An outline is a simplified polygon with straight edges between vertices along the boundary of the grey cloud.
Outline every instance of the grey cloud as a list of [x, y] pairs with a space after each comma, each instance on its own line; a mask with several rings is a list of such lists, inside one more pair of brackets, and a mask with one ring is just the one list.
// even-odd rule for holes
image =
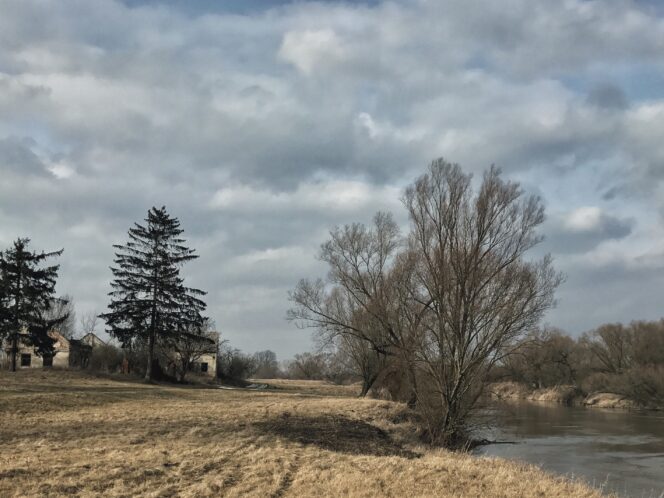
[[589, 103], [600, 108], [607, 109], [624, 109], [628, 107], [628, 103], [626, 95], [619, 87], [609, 84], [603, 84], [595, 87], [590, 91], [587, 98]]
[[33, 174], [47, 174], [46, 166], [38, 156], [32, 151], [32, 147], [36, 144], [35, 141], [29, 138], [8, 137], [0, 139], [0, 170], [6, 171], [11, 170], [22, 173]]
[[560, 217], [556, 217], [550, 220], [543, 229], [547, 236], [542, 248], [553, 253], [584, 253], [596, 247], [601, 243], [608, 240], [617, 240], [626, 238], [632, 233], [636, 225], [636, 221], [631, 218], [622, 218], [602, 212], [589, 226], [577, 227], [571, 227]]
[[619, 322], [628, 322], [634, 320], [654, 320], [662, 318], [661, 306], [658, 302], [661, 295], [660, 289], [664, 284], [664, 271], [662, 267], [654, 268], [647, 265], [629, 265], [622, 261], [614, 261], [599, 265], [587, 258], [570, 264], [558, 264], [566, 273], [567, 279], [557, 293], [558, 306], [547, 314], [547, 321], [576, 335], [595, 328], [604, 323]]

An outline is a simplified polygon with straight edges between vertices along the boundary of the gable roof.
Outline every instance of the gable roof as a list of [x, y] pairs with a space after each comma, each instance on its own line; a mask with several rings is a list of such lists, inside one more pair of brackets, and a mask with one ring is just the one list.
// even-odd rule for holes
[[95, 334], [91, 332], [90, 332], [81, 337], [80, 341], [91, 346], [98, 345], [106, 345], [106, 342], [100, 338]]

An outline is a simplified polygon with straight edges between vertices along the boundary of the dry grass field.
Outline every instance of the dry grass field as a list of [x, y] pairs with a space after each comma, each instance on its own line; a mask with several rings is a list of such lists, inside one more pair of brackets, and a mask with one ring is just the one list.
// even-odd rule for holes
[[520, 496], [585, 497], [599, 496], [599, 492], [583, 485], [549, 475], [534, 467], [504, 461], [434, 450], [418, 445], [403, 407], [396, 403], [352, 398], [353, 390], [314, 382], [275, 382], [277, 389], [261, 391], [229, 390], [146, 385], [132, 381], [97, 378], [74, 372], [42, 371], [22, 371], [15, 374], [0, 371], [0, 496], [255, 496], [264, 497], [349, 496], [366, 497], [493, 496], [516, 497]]

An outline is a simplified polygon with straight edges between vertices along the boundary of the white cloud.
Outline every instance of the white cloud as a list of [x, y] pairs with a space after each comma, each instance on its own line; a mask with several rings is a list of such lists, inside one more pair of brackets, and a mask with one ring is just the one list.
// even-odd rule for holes
[[578, 208], [569, 213], [565, 220], [565, 227], [573, 231], [578, 231], [580, 232], [593, 230], [599, 227], [602, 219], [602, 212], [600, 208], [593, 206], [585, 207]]
[[282, 59], [291, 63], [305, 74], [310, 75], [317, 69], [343, 62], [351, 52], [333, 30], [328, 28], [320, 30], [290, 31], [284, 34], [283, 40], [278, 53]]
[[61, 179], [67, 179], [71, 177], [71, 176], [75, 174], [75, 170], [67, 164], [60, 162], [56, 162], [48, 167], [48, 169], [56, 178]]
[[377, 186], [366, 182], [351, 180], [328, 180], [302, 183], [293, 192], [278, 192], [242, 185], [235, 187], [225, 187], [215, 192], [209, 203], [210, 208], [233, 211], [260, 212], [279, 210], [283, 212], [298, 211], [304, 212], [319, 211], [329, 211], [356, 212], [361, 210], [384, 207], [397, 207], [399, 200], [401, 189], [394, 186]]

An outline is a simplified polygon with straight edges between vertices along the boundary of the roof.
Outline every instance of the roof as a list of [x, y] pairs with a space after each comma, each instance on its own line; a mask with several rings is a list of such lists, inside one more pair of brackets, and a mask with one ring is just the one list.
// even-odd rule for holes
[[90, 332], [81, 337], [80, 341], [87, 344], [92, 346], [97, 345], [106, 345], [106, 342], [100, 338], [95, 334], [92, 332]]

